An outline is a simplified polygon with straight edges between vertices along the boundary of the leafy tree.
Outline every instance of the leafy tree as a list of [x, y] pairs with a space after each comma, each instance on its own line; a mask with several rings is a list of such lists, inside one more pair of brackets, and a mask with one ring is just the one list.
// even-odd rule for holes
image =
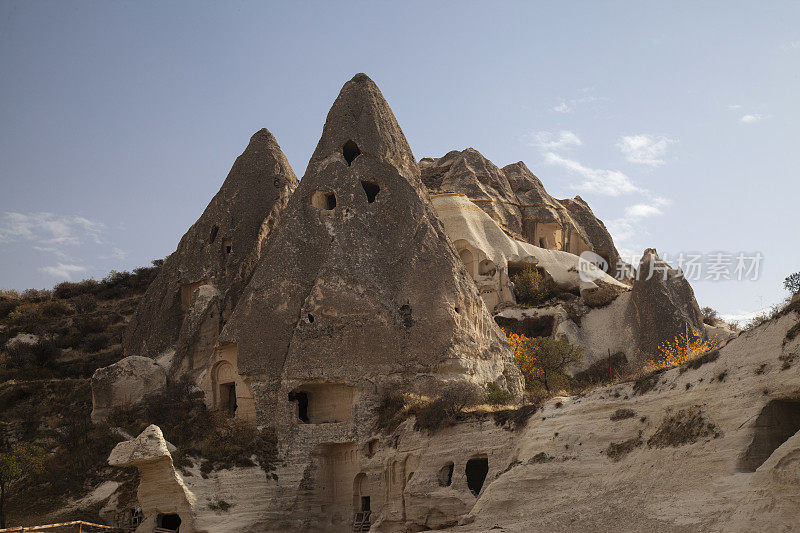
[[784, 288], [794, 294], [800, 293], [800, 272], [796, 272], [786, 277], [784, 281]]
[[703, 322], [708, 325], [715, 326], [718, 320], [719, 320], [719, 316], [718, 312], [714, 309], [710, 307], [706, 306], [701, 309], [701, 313], [703, 317]]
[[0, 528], [6, 528], [5, 502], [11, 483], [25, 476], [41, 474], [45, 468], [45, 455], [43, 450], [38, 446], [25, 442], [21, 442], [12, 445], [10, 449], [0, 453]]
[[549, 394], [551, 385], [558, 380], [566, 378], [566, 370], [583, 360], [583, 348], [569, 343], [565, 340], [546, 337], [538, 338], [530, 338], [526, 336], [512, 333], [506, 333], [518, 366], [525, 379], [527, 388], [537, 383], [542, 385]]
[[522, 271], [512, 276], [511, 280], [514, 286], [514, 290], [515, 296], [518, 302], [533, 305], [540, 304], [548, 299], [555, 289], [555, 285], [551, 278], [543, 270], [531, 265], [525, 265]]

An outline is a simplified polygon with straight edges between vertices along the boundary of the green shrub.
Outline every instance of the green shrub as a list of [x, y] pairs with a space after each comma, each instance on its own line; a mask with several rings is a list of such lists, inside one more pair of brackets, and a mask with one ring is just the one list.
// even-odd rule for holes
[[487, 384], [487, 388], [485, 400], [487, 404], [495, 406], [500, 405], [508, 405], [515, 399], [515, 395], [495, 383], [491, 382]]
[[551, 278], [544, 270], [531, 265], [526, 265], [523, 270], [511, 277], [511, 280], [514, 285], [514, 292], [517, 302], [533, 305], [537, 305], [547, 300], [555, 289], [555, 285]]

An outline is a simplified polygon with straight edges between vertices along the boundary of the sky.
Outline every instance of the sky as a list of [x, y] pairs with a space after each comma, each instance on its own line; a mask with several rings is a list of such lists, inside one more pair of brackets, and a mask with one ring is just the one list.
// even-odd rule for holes
[[797, 248], [800, 151], [800, 2], [790, 2], [354, 2], [107, 2], [7, 0], [0, 3], [0, 288], [48, 288], [61, 281], [103, 277], [111, 270], [130, 270], [172, 253], [185, 230], [198, 218], [254, 132], [265, 126], [273, 133], [300, 178], [317, 143], [328, 110], [343, 84], [358, 72], [366, 72], [381, 88], [418, 159], [473, 147], [499, 166], [522, 160], [557, 198], [581, 196], [610, 230], [622, 255], [630, 258], [653, 246], [673, 265], [697, 264], [692, 282], [698, 301], [730, 317], [744, 318], [787, 297], [781, 280], [800, 269], [800, 252]]

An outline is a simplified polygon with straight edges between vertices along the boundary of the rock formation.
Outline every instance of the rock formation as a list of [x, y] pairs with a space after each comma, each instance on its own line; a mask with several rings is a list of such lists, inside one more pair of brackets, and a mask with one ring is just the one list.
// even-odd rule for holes
[[96, 370], [92, 377], [92, 400], [93, 408], [91, 417], [94, 422], [102, 421], [113, 409], [133, 406], [142, 400], [148, 395], [161, 392], [166, 385], [167, 373], [165, 369], [150, 358], [138, 356], [129, 356], [112, 365]]
[[[174, 363], [186, 370], [204, 365], [203, 359], [210, 356], [214, 343], [197, 342], [198, 337], [209, 336], [214, 338], [232, 311], [255, 266], [262, 254], [262, 248], [280, 213], [298, 182], [287, 160], [270, 132], [263, 128], [253, 135], [247, 148], [237, 159], [219, 191], [196, 222], [181, 239], [176, 251], [167, 258], [157, 278], [149, 287], [124, 338], [125, 355], [154, 357], [174, 348], [179, 336], [183, 339], [182, 351]], [[219, 293], [214, 297], [195, 299], [197, 288], [207, 285], [212, 287]], [[183, 328], [185, 317], [190, 314], [203, 315], [207, 320], [193, 322], [190, 328]]]
[[150, 425], [135, 439], [119, 443], [111, 452], [107, 463], [113, 466], [128, 467], [133, 466], [138, 468], [140, 477], [138, 492], [138, 499], [144, 519], [137, 529], [138, 533], [152, 532], [157, 528], [163, 528], [162, 531], [177, 531], [179, 526], [181, 532], [190, 533], [194, 532], [195, 510], [197, 499], [187, 488], [181, 476], [174, 470], [172, 458], [162, 432], [158, 426]]
[[630, 288], [574, 254], [558, 250], [545, 249], [511, 237], [503, 231], [496, 221], [463, 194], [448, 193], [434, 195], [433, 202], [437, 215], [442, 222], [449, 237], [453, 241], [459, 256], [478, 286], [481, 294], [490, 310], [500, 309], [505, 304], [514, 304], [515, 300], [510, 279], [513, 274], [527, 264], [534, 265], [544, 270], [562, 290], [575, 292], [587, 297], [603, 287], [614, 287], [615, 295]]
[[256, 408], [262, 423], [286, 417], [287, 396], [299, 387], [318, 388], [317, 396], [333, 395], [348, 403], [342, 409], [349, 420], [353, 394], [374, 395], [375, 386], [394, 377], [413, 377], [414, 387], [434, 386], [438, 380], [465, 379], [481, 384], [493, 380], [517, 390], [520, 383], [511, 355], [434, 212], [411, 151], [391, 111], [376, 85], [361, 73], [346, 84], [330, 110], [320, 140], [302, 180], [283, 213], [249, 285], [221, 337], [222, 351], [235, 344], [239, 372], [259, 391]]
[[657, 354], [660, 343], [673, 340], [676, 336], [695, 333], [705, 334], [700, 308], [695, 299], [693, 290], [681, 272], [672, 268], [665, 262], [659, 258], [656, 249], [646, 249], [639, 265], [637, 278], [634, 283], [631, 295], [631, 302], [637, 333], [637, 346], [644, 354]]
[[423, 181], [433, 195], [452, 193], [463, 194], [488, 214], [513, 238], [544, 248], [569, 252], [577, 255], [587, 250], [593, 251], [605, 259], [612, 269], [617, 265], [619, 255], [608, 232], [602, 222], [595, 217], [587, 205], [580, 197], [570, 200], [557, 200], [548, 194], [540, 180], [521, 162], [508, 165], [500, 169], [471, 147], [461, 152], [453, 151], [438, 159], [425, 158], [420, 161]]
[[[695, 364], [515, 411], [467, 413], [452, 426], [421, 432], [410, 407], [405, 419], [381, 430], [377, 423], [385, 392], [398, 391], [422, 402], [441, 396], [444, 385], [496, 385], [520, 394], [523, 382], [497, 322], [514, 321], [529, 329], [531, 336], [563, 336], [587, 350], [586, 365], [612, 354], [653, 353], [661, 341], [704, 326], [691, 287], [652, 250], [646, 250], [633, 288], [580, 259], [579, 253], [593, 251], [613, 266], [619, 257], [609, 234], [582, 199], [555, 200], [522, 162], [499, 169], [472, 149], [417, 163], [393, 114], [376, 85], [362, 73], [345, 84], [329, 113], [319, 142], [299, 185], [269, 132], [257, 133], [207, 210], [185, 236], [148, 291], [125, 339], [128, 355], [144, 354], [171, 368], [170, 378], [187, 373], [205, 391], [207, 404], [234, 419], [229, 427], [274, 429], [277, 441], [275, 471], [245, 465], [210, 472], [197, 462], [176, 470], [160, 429], [151, 425], [138, 437], [115, 447], [108, 462], [140, 469], [139, 501], [145, 518], [137, 533], [167, 530], [202, 533], [290, 531], [417, 531], [460, 526], [459, 530], [554, 531], [714, 531], [791, 528], [800, 500], [796, 463], [800, 448], [800, 383], [796, 369], [798, 317], [792, 312], [735, 340]], [[93, 377], [96, 415], [162, 387], [168, 376], [152, 359], [129, 357]], [[536, 308], [516, 304], [509, 275], [526, 264], [534, 264], [549, 275], [562, 292]]]

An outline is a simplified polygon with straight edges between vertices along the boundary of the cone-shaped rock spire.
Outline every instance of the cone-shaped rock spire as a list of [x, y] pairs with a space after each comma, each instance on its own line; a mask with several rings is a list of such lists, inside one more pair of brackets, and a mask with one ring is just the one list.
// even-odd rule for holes
[[[298, 181], [273, 135], [263, 128], [252, 136], [246, 149], [237, 159], [219, 191], [213, 198], [201, 216], [182, 238], [175, 252], [167, 258], [157, 278], [147, 290], [125, 335], [124, 344], [126, 355], [141, 355], [153, 357], [174, 346], [179, 334], [190, 337], [198, 332], [181, 331], [184, 320], [190, 313], [197, 288], [207, 285], [213, 286], [214, 299], [205, 298], [203, 303], [219, 310], [213, 315], [220, 329], [225, 315], [230, 313], [260, 257], [262, 245]], [[194, 310], [194, 314], [208, 314]], [[184, 344], [191, 345], [188, 338]]]
[[[412, 154], [392, 112], [374, 82], [361, 73], [344, 86], [329, 112], [323, 133], [303, 179], [282, 214], [249, 285], [221, 337], [221, 342], [237, 344], [239, 372], [248, 376], [255, 389], [281, 391], [272, 399], [286, 402], [285, 392], [300, 383], [326, 381], [358, 387], [369, 379], [371, 391], [377, 383], [398, 376], [426, 376], [429, 381], [456, 378], [480, 383], [502, 379], [505, 371], [512, 389], [519, 386], [519, 378], [503, 339], [435, 215]], [[260, 405], [259, 412], [269, 414], [276, 405]]]

